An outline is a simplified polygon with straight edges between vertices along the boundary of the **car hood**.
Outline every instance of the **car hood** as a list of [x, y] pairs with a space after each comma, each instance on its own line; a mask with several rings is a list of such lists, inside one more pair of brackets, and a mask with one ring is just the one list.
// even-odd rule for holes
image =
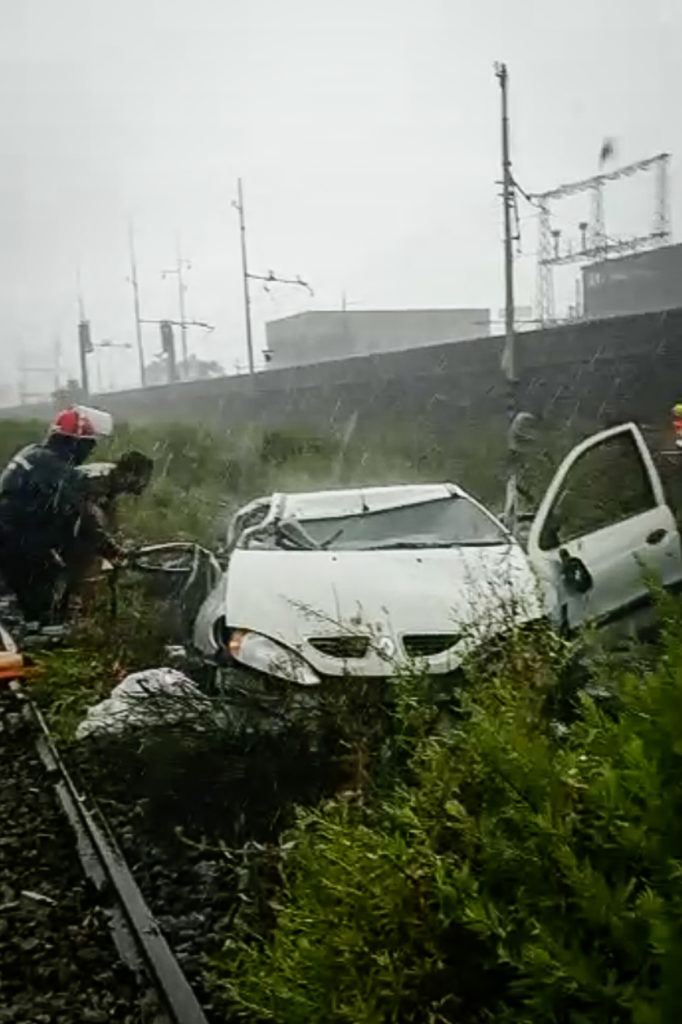
[[[467, 650], [481, 642], [482, 638], [515, 622], [532, 620], [543, 614], [536, 581], [523, 550], [515, 543], [501, 546], [382, 551], [272, 551], [237, 549], [232, 556], [229, 568], [199, 614], [195, 641], [202, 651], [211, 646], [212, 623], [223, 614], [228, 626], [258, 632], [299, 651], [322, 675], [387, 675], [387, 660], [397, 666], [416, 657], [427, 662], [430, 672], [444, 672], [454, 668]], [[360, 636], [371, 638], [365, 655], [350, 657], [342, 644], [327, 641]], [[322, 639], [322, 651], [314, 645]]]

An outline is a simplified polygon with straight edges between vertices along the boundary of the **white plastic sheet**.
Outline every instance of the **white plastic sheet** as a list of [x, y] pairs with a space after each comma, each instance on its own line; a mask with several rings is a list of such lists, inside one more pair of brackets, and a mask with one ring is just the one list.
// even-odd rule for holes
[[155, 728], [171, 725], [175, 726], [184, 724], [193, 728], [206, 728], [217, 723], [218, 718], [212, 701], [201, 692], [195, 683], [180, 671], [167, 667], [149, 669], [129, 675], [113, 689], [109, 698], [90, 708], [76, 731], [76, 740], [94, 736], [113, 736], [120, 735], [130, 728]]

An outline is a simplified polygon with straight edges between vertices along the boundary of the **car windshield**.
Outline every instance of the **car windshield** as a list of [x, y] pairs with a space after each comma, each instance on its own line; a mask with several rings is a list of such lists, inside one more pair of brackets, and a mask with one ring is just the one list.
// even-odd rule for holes
[[509, 543], [509, 538], [490, 516], [465, 497], [455, 496], [404, 506], [332, 518], [290, 520], [286, 525], [285, 543], [281, 544], [276, 531], [273, 541], [275, 546], [292, 546], [303, 549], [356, 550], [408, 549], [500, 545]]

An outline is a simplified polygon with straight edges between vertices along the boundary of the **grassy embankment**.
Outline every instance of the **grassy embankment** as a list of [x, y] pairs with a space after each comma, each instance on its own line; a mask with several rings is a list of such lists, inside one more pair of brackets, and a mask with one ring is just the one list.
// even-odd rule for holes
[[[265, 431], [258, 429], [219, 431], [171, 423], [152, 427], [117, 426], [115, 439], [101, 444], [92, 459], [108, 459], [134, 446], [155, 458], [153, 486], [139, 499], [123, 499], [121, 521], [125, 539], [134, 543], [184, 539], [195, 540], [213, 546], [223, 541], [226, 521], [233, 510], [249, 499], [275, 490], [315, 488], [353, 483], [387, 483], [419, 480], [464, 479], [473, 490], [488, 500], [501, 500], [505, 448], [496, 433], [459, 438], [450, 450], [436, 444], [427, 433], [393, 427], [383, 438], [339, 435], [315, 436], [303, 431]], [[44, 658], [45, 682], [38, 688], [50, 715], [66, 740], [87, 706], [106, 696], [114, 683], [123, 673], [160, 663], [164, 638], [157, 609], [141, 592], [133, 576], [123, 578], [118, 618], [113, 623], [107, 615], [105, 595], [96, 615], [83, 625], [73, 647]], [[18, 448], [41, 438], [45, 425], [35, 422], [3, 422], [0, 431], [0, 464], [4, 464]]]
[[437, 718], [426, 679], [398, 680], [392, 731], [360, 786], [300, 813], [294, 826], [281, 837], [278, 864], [281, 882], [271, 895], [271, 919], [250, 913], [248, 903], [234, 921], [210, 972], [213, 985], [223, 994], [226, 1020], [291, 1024], [377, 1024], [385, 1021], [478, 1024], [483, 1021], [584, 1024], [673, 1022], [679, 1020], [682, 995], [679, 961], [682, 950], [682, 656], [682, 621], [678, 607], [668, 607], [665, 640], [656, 656], [633, 647], [624, 664], [605, 659], [592, 666], [593, 679], [618, 697], [607, 711], [585, 696], [558, 730], [554, 713], [568, 650], [552, 636], [517, 643], [485, 670], [473, 671], [460, 713], [445, 728]]
[[[682, 797], [682, 625], [677, 607], [665, 606], [666, 634], [657, 653], [632, 648], [624, 662], [601, 656], [592, 666], [593, 680], [619, 697], [615, 715], [584, 697], [561, 730], [556, 727], [557, 696], [569, 651], [554, 637], [520, 641], [484, 669], [474, 669], [463, 705], [445, 726], [435, 716], [428, 681], [407, 677], [394, 684], [392, 726], [349, 789], [313, 809], [303, 810], [275, 850], [277, 883], [242, 896], [241, 911], [226, 926], [226, 947], [209, 969], [211, 984], [224, 1000], [226, 1020], [297, 1022], [572, 1022], [648, 1022], [679, 1019], [682, 900]], [[340, 460], [338, 441], [249, 434], [235, 438], [173, 428], [118, 437], [117, 448], [133, 443], [155, 453], [160, 472], [153, 490], [129, 510], [124, 524], [131, 535], [148, 540], [183, 535], [211, 541], [215, 536], [219, 500], [234, 504], [278, 487], [322, 486], [329, 483], [455, 478], [493, 504], [501, 498], [503, 448], [498, 439], [476, 438], [449, 451], [425, 445], [421, 463], [395, 441], [381, 453], [352, 442]], [[153, 613], [132, 594], [117, 624], [99, 618], [83, 632], [80, 647], [50, 655], [41, 694], [65, 738], [85, 706], [109, 691], [115, 673], [153, 662], [162, 638], [153, 634]], [[2, 433], [9, 448], [33, 433], [24, 425]], [[290, 810], [278, 821], [292, 823]]]

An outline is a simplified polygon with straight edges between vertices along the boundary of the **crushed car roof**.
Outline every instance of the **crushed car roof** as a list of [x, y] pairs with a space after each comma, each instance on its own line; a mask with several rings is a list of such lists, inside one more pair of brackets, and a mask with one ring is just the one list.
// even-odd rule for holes
[[465, 494], [460, 489], [449, 483], [406, 485], [342, 489], [314, 492], [288, 493], [279, 495], [281, 515], [285, 518], [313, 519], [358, 514], [370, 511], [378, 511], [452, 497]]

